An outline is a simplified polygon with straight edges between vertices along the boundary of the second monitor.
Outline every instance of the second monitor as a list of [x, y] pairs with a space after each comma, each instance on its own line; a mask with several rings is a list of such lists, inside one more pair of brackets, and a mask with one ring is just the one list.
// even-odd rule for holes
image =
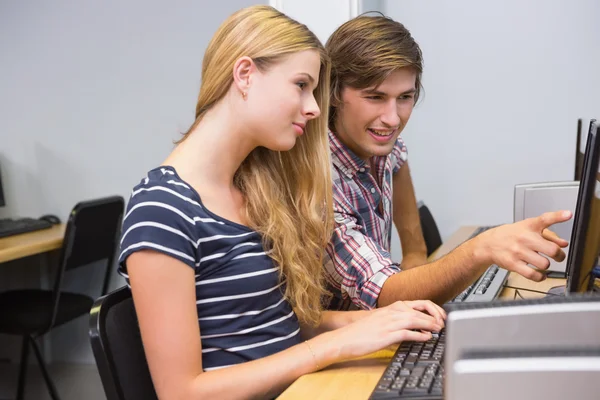
[[593, 290], [592, 270], [596, 265], [600, 251], [600, 140], [600, 126], [592, 120], [588, 133], [580, 183], [578, 192], [576, 209], [573, 218], [573, 225], [566, 267], [567, 282], [565, 287], [558, 287], [551, 289], [550, 294], [565, 294], [586, 292]]

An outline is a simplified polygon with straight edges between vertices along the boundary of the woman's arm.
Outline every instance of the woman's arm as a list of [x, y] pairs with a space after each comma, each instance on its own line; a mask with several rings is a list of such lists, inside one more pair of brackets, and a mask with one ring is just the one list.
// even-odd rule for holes
[[[273, 355], [257, 360], [226, 368], [205, 372], [202, 368], [202, 350], [196, 305], [194, 271], [182, 262], [163, 254], [148, 250], [144, 250], [132, 254], [127, 260], [127, 268], [146, 356], [156, 392], [161, 400], [180, 399], [225, 398], [266, 398], [275, 396], [300, 376], [339, 361], [373, 352], [403, 340], [428, 340], [429, 334], [411, 330], [437, 330], [441, 328], [436, 319], [401, 302], [373, 312], [368, 316], [346, 326], [314, 337], [307, 343], [302, 343]], [[328, 324], [342, 323], [337, 312], [325, 319]], [[430, 313], [439, 312], [431, 302], [422, 302]]]
[[324, 311], [322, 314], [322, 318], [320, 324], [316, 327], [304, 324], [301, 324], [301, 331], [303, 339], [309, 339], [321, 334], [327, 332], [342, 328], [363, 318], [369, 314], [369, 311], [360, 310], [358, 311]]

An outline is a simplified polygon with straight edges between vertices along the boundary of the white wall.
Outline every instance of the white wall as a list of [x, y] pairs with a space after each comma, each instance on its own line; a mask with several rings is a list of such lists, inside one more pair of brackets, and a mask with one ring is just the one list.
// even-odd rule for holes
[[[241, 0], [216, 2], [143, 0], [87, 2], [60, 0], [48, 2], [27, 0], [0, 2], [0, 156], [7, 207], [0, 209], [0, 218], [12, 216], [37, 216], [47, 213], [58, 214], [63, 221], [77, 201], [116, 193], [127, 198], [131, 189], [147, 171], [160, 163], [171, 150], [173, 142], [193, 121], [200, 79], [201, 63], [205, 47], [220, 23], [229, 15], [242, 7], [267, 1]], [[92, 362], [87, 336], [87, 318], [81, 318], [76, 322], [66, 325], [54, 334], [53, 359]], [[87, 290], [89, 277], [79, 276], [67, 283], [76, 289]], [[15, 280], [0, 271], [0, 283]], [[17, 273], [20, 268], [10, 268], [10, 273]]]
[[306, 25], [309, 29], [313, 31], [320, 41], [324, 44], [333, 31], [340, 25], [348, 20], [352, 15], [352, 1], [346, 0], [329, 0], [325, 1], [321, 0], [272, 0], [270, 4], [289, 16]]
[[272, 0], [268, 3], [293, 18], [304, 24], [315, 33], [322, 43], [325, 44], [330, 35], [341, 25], [345, 22], [361, 13], [375, 10], [380, 11], [382, 8], [382, 0]]
[[[443, 237], [447, 237], [461, 225], [499, 224], [512, 221], [513, 191], [515, 184], [528, 182], [570, 180], [573, 174], [576, 126], [577, 117], [600, 119], [600, 3], [594, 0], [562, 1], [512, 0], [485, 2], [475, 0], [405, 1], [383, 1], [383, 8], [387, 15], [405, 24], [420, 45], [424, 55], [424, 95], [403, 135], [406, 140], [417, 197], [428, 204], [437, 221]], [[396, 237], [392, 253], [398, 255], [400, 251]]]

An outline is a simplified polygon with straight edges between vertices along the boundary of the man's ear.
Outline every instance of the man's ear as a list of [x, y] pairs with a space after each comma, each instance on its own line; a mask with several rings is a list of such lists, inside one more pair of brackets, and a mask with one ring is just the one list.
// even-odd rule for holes
[[233, 69], [233, 77], [234, 83], [238, 89], [242, 94], [247, 93], [251, 85], [251, 77], [252, 73], [256, 70], [256, 66], [252, 59], [247, 56], [243, 56], [238, 59], [235, 63]]

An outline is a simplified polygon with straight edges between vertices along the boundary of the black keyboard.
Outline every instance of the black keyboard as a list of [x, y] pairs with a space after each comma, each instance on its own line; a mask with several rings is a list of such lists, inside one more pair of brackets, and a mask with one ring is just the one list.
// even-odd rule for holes
[[405, 342], [401, 343], [369, 399], [375, 400], [384, 399], [403, 399], [442, 400], [444, 368], [443, 367], [443, 357], [445, 345], [445, 330], [432, 334], [432, 338], [426, 342]]
[[0, 238], [34, 231], [51, 228], [53, 225], [49, 222], [44, 220], [29, 218], [20, 218], [18, 219], [0, 219]]

